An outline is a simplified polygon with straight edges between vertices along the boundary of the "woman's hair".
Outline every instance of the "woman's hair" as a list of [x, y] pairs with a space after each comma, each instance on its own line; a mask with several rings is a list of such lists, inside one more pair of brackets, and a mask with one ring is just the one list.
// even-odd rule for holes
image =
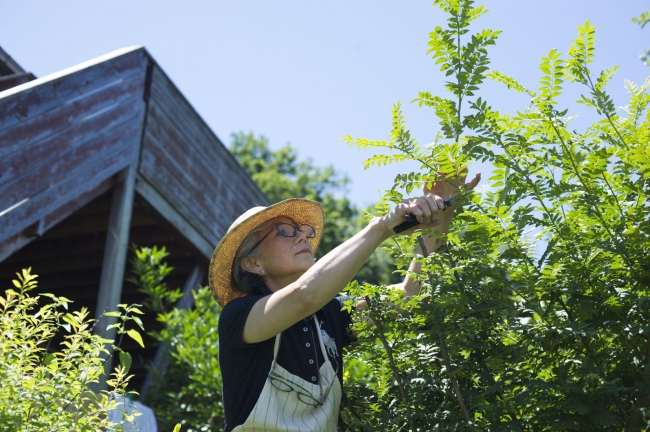
[[259, 233], [266, 228], [270, 223], [269, 219], [253, 229], [243, 241], [237, 251], [233, 264], [231, 282], [231, 288], [246, 295], [255, 293], [260, 288], [265, 285], [262, 276], [246, 271], [241, 267], [241, 263], [244, 258], [254, 258], [258, 257], [260, 253], [258, 248], [251, 250], [257, 242], [259, 237]]

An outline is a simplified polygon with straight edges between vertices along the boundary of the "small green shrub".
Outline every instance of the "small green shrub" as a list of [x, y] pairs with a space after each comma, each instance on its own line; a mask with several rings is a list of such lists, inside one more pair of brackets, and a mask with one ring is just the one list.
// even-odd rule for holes
[[[13, 282], [16, 289], [6, 289], [4, 297], [0, 296], [0, 381], [0, 430], [57, 432], [80, 431], [96, 431], [101, 429], [122, 430], [121, 426], [110, 423], [107, 419], [108, 412], [118, 408], [118, 403], [111, 397], [112, 392], [126, 396], [126, 387], [130, 378], [127, 374], [130, 364], [130, 355], [113, 346], [120, 354], [121, 364], [115, 368], [111, 379], [107, 380], [109, 389], [98, 393], [91, 392], [90, 384], [97, 383], [104, 372], [104, 363], [108, 353], [108, 348], [113, 341], [102, 338], [92, 332], [93, 326], [98, 323], [88, 317], [88, 310], [68, 311], [70, 300], [64, 297], [50, 294], [29, 295], [37, 286], [36, 275], [31, 274], [29, 269], [24, 269]], [[126, 323], [132, 320], [139, 321], [132, 313], [140, 313], [136, 306], [121, 305], [123, 312], [110, 312], [121, 320], [116, 326], [120, 335], [126, 334], [137, 340], [141, 337], [136, 330], [126, 330]], [[59, 346], [52, 346], [52, 340], [61, 333], [65, 334]], [[133, 416], [123, 415], [123, 423], [134, 420]]]
[[199, 431], [208, 432], [221, 430], [223, 426], [222, 385], [220, 368], [218, 362], [218, 339], [217, 326], [220, 310], [208, 288], [203, 287], [194, 292], [194, 307], [189, 310], [181, 310], [170, 307], [180, 296], [180, 290], [168, 288], [163, 279], [174, 269], [166, 264], [164, 260], [168, 255], [165, 248], [143, 248], [135, 248], [135, 255], [132, 263], [133, 275], [129, 280], [150, 297], [145, 301], [158, 315], [157, 320], [163, 324], [163, 330], [149, 333], [161, 343], [166, 344], [168, 366], [164, 376], [158, 376], [146, 397], [146, 402], [154, 411], [162, 430], [170, 430], [175, 424], [180, 423], [186, 432]]

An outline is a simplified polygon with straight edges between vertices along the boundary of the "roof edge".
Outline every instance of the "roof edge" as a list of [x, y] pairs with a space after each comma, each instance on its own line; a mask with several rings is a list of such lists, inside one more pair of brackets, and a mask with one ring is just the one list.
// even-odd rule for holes
[[[11, 88], [0, 93], [0, 100], [13, 95], [48, 82], [54, 81], [63, 77], [106, 61], [135, 51], [142, 50], [146, 51], [143, 45], [137, 45], [135, 46], [125, 47], [92, 59], [42, 77], [21, 85]], [[150, 57], [148, 53], [145, 54]]]
[[0, 46], [0, 62], [4, 63], [10, 69], [15, 73], [22, 73], [27, 72]]

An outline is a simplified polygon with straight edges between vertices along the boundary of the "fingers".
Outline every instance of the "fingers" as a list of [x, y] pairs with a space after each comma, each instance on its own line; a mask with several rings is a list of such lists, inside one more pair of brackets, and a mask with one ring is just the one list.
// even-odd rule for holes
[[444, 202], [442, 198], [433, 194], [428, 194], [416, 199], [412, 199], [405, 202], [408, 212], [414, 215], [420, 224], [430, 224], [438, 219], [438, 211], [444, 207]]
[[477, 186], [481, 179], [481, 173], [479, 172], [478, 171], [476, 175], [472, 181], [466, 185], [467, 191], [471, 191], [472, 190]]

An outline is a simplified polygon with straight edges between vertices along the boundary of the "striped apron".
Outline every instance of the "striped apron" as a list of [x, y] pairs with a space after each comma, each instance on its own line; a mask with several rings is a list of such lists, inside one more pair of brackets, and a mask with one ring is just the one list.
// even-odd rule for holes
[[341, 386], [327, 354], [321, 336], [319, 323], [314, 315], [318, 338], [325, 362], [320, 368], [320, 386], [305, 380], [298, 376], [290, 374], [287, 370], [276, 363], [281, 339], [281, 334], [276, 335], [273, 360], [270, 372], [260, 396], [245, 423], [234, 428], [232, 432], [265, 431], [319, 431], [336, 432], [342, 393]]

